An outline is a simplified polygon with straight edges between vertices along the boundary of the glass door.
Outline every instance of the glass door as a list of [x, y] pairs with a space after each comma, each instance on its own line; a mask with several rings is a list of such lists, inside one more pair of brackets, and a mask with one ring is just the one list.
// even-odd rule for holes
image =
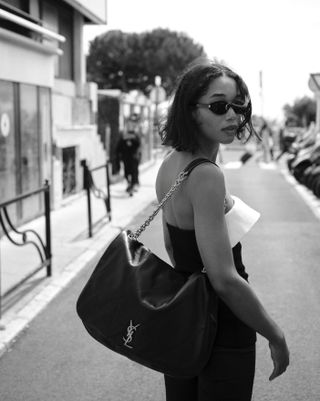
[[40, 129], [40, 134], [42, 147], [41, 156], [41, 164], [42, 168], [41, 175], [41, 185], [43, 185], [45, 180], [49, 180], [50, 183], [52, 176], [52, 152], [51, 123], [51, 93], [49, 88], [39, 88], [39, 97]]
[[[19, 147], [20, 161], [19, 166], [20, 170], [19, 179], [20, 193], [25, 193], [37, 189], [42, 185], [41, 180], [40, 147], [39, 122], [38, 88], [32, 85], [20, 84], [20, 142]], [[38, 215], [41, 211], [41, 196], [37, 195], [24, 200], [22, 206], [22, 213], [21, 217], [23, 221], [29, 220]]]
[[[16, 157], [15, 152], [16, 142], [15, 138], [16, 128], [14, 100], [15, 88], [14, 83], [0, 80], [0, 203], [11, 199], [15, 197], [17, 184], [16, 177]], [[16, 205], [12, 205], [8, 207], [9, 215], [13, 222], [16, 222], [17, 218]], [[0, 230], [0, 236], [1, 234], [1, 228]]]
[[13, 197], [15, 197], [16, 191], [15, 164], [15, 130], [14, 107], [14, 85], [10, 82], [0, 80], [0, 202], [11, 199]]
[[[40, 88], [33, 85], [21, 84], [0, 80], [0, 202], [13, 199], [18, 195], [38, 189], [43, 186], [45, 178], [51, 181], [52, 173], [52, 161], [51, 116], [51, 93], [49, 88]], [[43, 211], [43, 193], [28, 198], [9, 207], [9, 213], [13, 223], [18, 225], [40, 215]]]

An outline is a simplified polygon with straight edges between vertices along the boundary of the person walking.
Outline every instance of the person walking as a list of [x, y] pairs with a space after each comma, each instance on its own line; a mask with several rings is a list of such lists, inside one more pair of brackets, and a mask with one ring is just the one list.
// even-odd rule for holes
[[139, 166], [141, 158], [141, 140], [135, 126], [136, 119], [133, 115], [129, 119], [126, 129], [126, 131], [121, 137], [118, 143], [117, 148], [117, 155], [123, 163], [124, 167], [124, 174], [128, 184], [126, 190], [130, 196], [133, 196], [133, 192], [138, 189], [139, 183]]
[[274, 367], [269, 379], [273, 380], [285, 371], [289, 363], [289, 352], [283, 332], [262, 305], [248, 281], [248, 275], [241, 259], [241, 239], [258, 219], [259, 214], [239, 199], [228, 192], [223, 172], [216, 163], [220, 145], [231, 143], [235, 137], [242, 138], [246, 133], [253, 138], [255, 133], [251, 120], [251, 101], [247, 87], [241, 77], [226, 66], [205, 59], [189, 65], [179, 79], [167, 117], [160, 130], [163, 145], [173, 148], [164, 159], [157, 174], [156, 191], [158, 199], [162, 199], [183, 169], [191, 162], [197, 160], [198, 164], [165, 205], [162, 212], [164, 241], [166, 249], [174, 268], [188, 274], [205, 269], [212, 287], [219, 297], [218, 314], [218, 331], [207, 364], [199, 376], [185, 379], [165, 375], [166, 401], [232, 401], [251, 401], [255, 370], [255, 354], [256, 332], [267, 338]]
[[141, 161], [142, 155], [142, 146], [141, 135], [140, 118], [138, 114], [137, 113], [133, 113], [130, 117], [128, 122], [128, 126], [127, 128], [129, 133], [133, 134], [136, 139], [138, 145], [135, 152], [133, 159], [133, 189], [136, 191], [140, 184], [139, 179], [139, 166]]

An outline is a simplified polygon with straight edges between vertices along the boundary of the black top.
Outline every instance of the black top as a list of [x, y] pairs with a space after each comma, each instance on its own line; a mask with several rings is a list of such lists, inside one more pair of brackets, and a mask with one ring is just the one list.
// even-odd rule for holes
[[[220, 346], [233, 348], [246, 347], [254, 344], [256, 340], [256, 333], [239, 319], [234, 314], [223, 301], [219, 298], [218, 313], [218, 328], [215, 342], [215, 346]], [[180, 271], [189, 274], [203, 269], [204, 265], [201, 258], [197, 244], [194, 230], [187, 230], [176, 227], [167, 223], [169, 233], [173, 251], [173, 255], [175, 262], [175, 268]], [[241, 251], [241, 243], [239, 242], [232, 248], [234, 263], [238, 274], [248, 282], [248, 275], [242, 262]], [[189, 175], [194, 168], [200, 164], [207, 162], [215, 164], [208, 159], [200, 158], [191, 162], [185, 169]]]
[[[218, 328], [215, 342], [215, 346], [220, 346], [234, 348], [250, 346], [255, 343], [256, 339], [255, 331], [250, 328], [235, 316], [233, 312], [229, 308], [221, 299], [219, 299], [218, 312]], [[178, 228], [167, 223], [167, 225], [173, 250], [173, 256], [176, 264], [175, 268], [180, 271], [188, 273], [192, 273], [203, 269], [203, 265], [197, 245], [194, 230], [186, 230]], [[241, 251], [241, 243], [239, 242], [232, 248], [234, 263], [238, 273], [242, 277], [248, 281], [248, 275], [242, 262]]]

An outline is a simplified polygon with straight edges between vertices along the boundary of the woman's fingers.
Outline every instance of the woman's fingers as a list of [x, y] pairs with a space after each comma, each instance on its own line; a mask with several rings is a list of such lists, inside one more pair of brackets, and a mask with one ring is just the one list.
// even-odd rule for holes
[[285, 342], [280, 346], [274, 346], [274, 345], [270, 343], [269, 345], [271, 353], [271, 357], [273, 361], [274, 367], [274, 368], [269, 378], [270, 381], [281, 375], [281, 374], [285, 372], [289, 364], [289, 352], [286, 344]]

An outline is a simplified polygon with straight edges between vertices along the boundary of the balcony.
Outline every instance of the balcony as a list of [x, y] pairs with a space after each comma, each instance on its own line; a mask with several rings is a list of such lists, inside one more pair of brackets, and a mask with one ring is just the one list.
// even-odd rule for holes
[[[28, 38], [36, 42], [43, 42], [44, 39], [49, 39], [55, 42], [65, 42], [65, 37], [53, 31], [43, 27], [43, 22], [34, 18], [28, 14], [0, 0], [0, 28], [7, 31], [23, 36], [24, 38]], [[59, 55], [59, 48], [57, 52]]]

